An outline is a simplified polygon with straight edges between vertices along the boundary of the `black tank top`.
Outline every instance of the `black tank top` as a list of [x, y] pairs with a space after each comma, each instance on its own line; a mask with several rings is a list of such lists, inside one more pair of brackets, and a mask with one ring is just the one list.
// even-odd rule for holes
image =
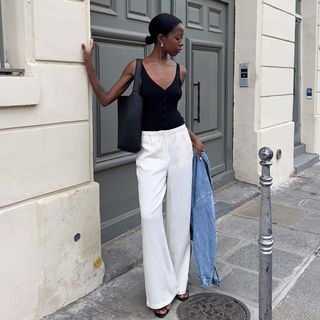
[[180, 126], [184, 124], [184, 120], [177, 109], [177, 105], [182, 95], [180, 73], [180, 67], [177, 63], [175, 78], [169, 86], [168, 88], [164, 89], [151, 79], [144, 67], [142, 65], [140, 94], [142, 97], [144, 102], [143, 106], [142, 125], [142, 130], [147, 131], [169, 130]]

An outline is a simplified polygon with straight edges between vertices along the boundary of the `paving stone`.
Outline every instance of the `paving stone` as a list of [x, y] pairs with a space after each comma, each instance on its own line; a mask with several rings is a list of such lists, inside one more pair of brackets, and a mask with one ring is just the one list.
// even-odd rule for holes
[[305, 198], [301, 196], [294, 194], [278, 190], [273, 190], [271, 193], [271, 199], [272, 203], [279, 203], [285, 206], [289, 207], [293, 207], [295, 208], [299, 206], [301, 202], [305, 200]]
[[[306, 257], [294, 253], [281, 250], [277, 249], [273, 249], [273, 253], [272, 257], [273, 261], [273, 276], [282, 279], [292, 275], [297, 267], [302, 264]], [[243, 247], [242, 247], [232, 255], [225, 260], [234, 265], [251, 270], [259, 272], [259, 246], [253, 243]]]
[[302, 255], [306, 255], [311, 254], [320, 241], [319, 236], [315, 234], [303, 232], [276, 225], [273, 226], [274, 247], [276, 248], [283, 249], [298, 253]]
[[[259, 280], [258, 273], [253, 272], [245, 270], [238, 268], [234, 268], [224, 279], [221, 283], [220, 289], [226, 292], [231, 293], [237, 297], [241, 300], [246, 301], [253, 303], [257, 303], [258, 301]], [[277, 280], [273, 280], [273, 290], [274, 292], [282, 282]]]
[[215, 192], [214, 191], [215, 202], [222, 201], [226, 203], [230, 203], [234, 208], [234, 205], [240, 205], [245, 202], [259, 195], [260, 194], [259, 187], [255, 185], [253, 185], [246, 183], [241, 182], [237, 182], [220, 189], [219, 191]]
[[301, 197], [306, 198], [315, 198], [317, 194], [314, 194], [314, 193], [307, 190], [302, 189], [310, 184], [312, 184], [315, 180], [314, 176], [309, 177], [297, 176], [292, 176], [284, 182], [272, 188], [272, 192], [276, 193], [279, 192], [284, 192]]
[[233, 267], [228, 264], [227, 264], [221, 260], [221, 262], [218, 258], [217, 263], [217, 270], [221, 281], [223, 281], [224, 277], [231, 272]]
[[91, 301], [85, 298], [86, 299], [80, 299], [73, 303], [61, 309], [54, 314], [46, 317], [42, 318], [42, 320], [94, 320], [113, 319], [108, 317], [107, 310], [102, 306], [98, 305]]
[[[287, 206], [277, 203], [272, 202], [271, 206], [272, 218], [272, 223], [287, 226], [292, 226], [300, 222], [308, 213], [308, 211], [300, 208], [287, 207]], [[237, 215], [241, 216], [254, 218], [259, 219], [260, 215], [260, 199], [255, 199], [236, 209], [232, 213], [233, 215]]]
[[308, 218], [316, 219], [320, 219], [320, 210], [311, 210], [310, 209]]
[[215, 205], [216, 213], [216, 218], [218, 219], [223, 216], [230, 212], [230, 211], [257, 196], [260, 194], [259, 187], [257, 186], [241, 182], [233, 182], [221, 188], [214, 192]]
[[311, 193], [313, 195], [319, 195], [320, 191], [320, 180], [316, 180], [311, 183], [309, 183], [300, 188], [302, 189], [301, 190]]
[[[217, 259], [216, 263], [216, 267], [220, 278], [220, 281], [224, 277], [231, 271], [232, 267], [221, 260]], [[196, 269], [194, 261], [194, 259], [192, 258], [190, 263], [189, 282], [191, 284], [196, 285], [200, 285], [198, 279], [197, 272], [196, 274]], [[213, 287], [215, 286], [214, 284]]]
[[119, 277], [107, 283], [91, 294], [88, 297], [91, 301], [100, 306], [104, 306], [107, 311], [109, 319], [118, 319], [120, 314], [123, 319], [149, 319], [152, 314], [150, 310], [146, 308], [143, 270], [142, 266], [139, 266]]
[[223, 234], [222, 234], [218, 232], [217, 235], [218, 241], [217, 245], [217, 249], [216, 256], [219, 258], [225, 256], [238, 245], [241, 241], [240, 239], [230, 236]]
[[318, 176], [320, 171], [320, 167], [319, 163], [317, 163], [310, 167], [296, 175], [299, 177], [310, 178], [315, 180], [315, 179], [319, 180], [319, 176]]
[[275, 224], [279, 224], [279, 225], [291, 227], [302, 221], [305, 216], [308, 215], [308, 211], [301, 208], [296, 208], [290, 207], [277, 203], [272, 203], [271, 209], [272, 211], [272, 222]]
[[302, 203], [301, 207], [304, 208], [314, 210], [320, 210], [320, 200], [307, 199], [307, 200]]
[[320, 269], [320, 258], [316, 258], [308, 267], [303, 274], [298, 280], [294, 286], [289, 292], [286, 297], [281, 304], [277, 306], [273, 312], [273, 319], [276, 320], [304, 320], [302, 319], [311, 320], [319, 320], [320, 316], [319, 291], [320, 275], [319, 271]]
[[139, 266], [109, 282], [104, 284], [86, 297], [85, 299], [81, 299], [69, 306], [60, 310], [52, 316], [46, 318], [45, 320], [103, 320], [119, 319], [124, 320], [135, 320], [140, 319], [145, 320], [155, 318], [152, 311], [145, 306], [145, 298], [143, 272], [142, 267]]
[[256, 219], [247, 218], [233, 215], [231, 215], [221, 219], [217, 223], [217, 231], [225, 233], [235, 237], [239, 237], [241, 239], [258, 240], [259, 232], [259, 225]]
[[218, 219], [223, 216], [230, 212], [232, 209], [233, 208], [231, 204], [223, 201], [216, 201], [215, 204], [215, 209], [216, 219]]
[[309, 192], [304, 191], [298, 188], [299, 189], [296, 189], [288, 187], [289, 188], [284, 188], [280, 190], [283, 191], [287, 193], [291, 193], [293, 195], [306, 199], [312, 199], [316, 197], [316, 195], [312, 194]]
[[[318, 235], [302, 232], [278, 225], [273, 225], [274, 246], [279, 249], [283, 249], [299, 253], [300, 254], [311, 254], [313, 250], [316, 246], [320, 240]], [[259, 237], [259, 222], [254, 219], [246, 218], [234, 215], [226, 217], [217, 223], [217, 228], [218, 232], [222, 232], [231, 235], [241, 238], [247, 239], [253, 241], [257, 241]]]
[[133, 266], [142, 262], [142, 248], [141, 231], [140, 227], [135, 229], [131, 230], [112, 240], [103, 244], [102, 247], [102, 257], [104, 261], [105, 265], [105, 280], [103, 281], [108, 281], [122, 274], [132, 268]]
[[[312, 216], [307, 217], [298, 224], [295, 227], [296, 230], [303, 231], [307, 232], [312, 233], [320, 234], [320, 215], [317, 216], [313, 218]], [[315, 216], [314, 214], [313, 216]]]
[[314, 180], [314, 176], [310, 177], [305, 176], [302, 174], [298, 174], [292, 176], [288, 179], [283, 182], [277, 186], [274, 187], [278, 188], [276, 187], [282, 188], [286, 188], [290, 187], [291, 189], [295, 189], [295, 190], [299, 189], [304, 186], [308, 184], [308, 183], [312, 183], [315, 179]]

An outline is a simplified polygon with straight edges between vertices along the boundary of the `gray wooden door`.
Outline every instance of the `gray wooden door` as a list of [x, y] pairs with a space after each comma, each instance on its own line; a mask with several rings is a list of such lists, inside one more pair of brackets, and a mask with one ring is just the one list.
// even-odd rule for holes
[[[188, 68], [188, 77], [179, 109], [188, 125], [201, 137], [207, 146], [210, 159], [213, 166], [212, 171], [213, 175], [227, 172], [232, 169], [232, 150], [231, 146], [232, 130], [232, 94], [233, 10], [233, 1], [220, 1], [200, 0], [190, 1], [158, 0], [91, 0], [91, 21], [92, 35], [95, 40], [95, 67], [103, 84], [107, 89], [114, 83], [127, 63], [134, 58], [144, 56], [148, 53], [144, 41], [150, 19], [159, 12], [171, 12], [181, 18], [186, 28], [185, 49], [176, 61], [183, 64]], [[100, 200], [102, 239], [103, 243], [140, 223], [136, 176], [135, 171], [135, 156], [120, 151], [116, 148], [117, 136], [117, 112], [116, 103], [102, 109], [94, 98], [93, 111], [93, 126], [95, 179], [100, 185]], [[193, 121], [197, 117], [198, 99], [200, 97], [200, 121]], [[196, 84], [200, 81], [200, 89]]]

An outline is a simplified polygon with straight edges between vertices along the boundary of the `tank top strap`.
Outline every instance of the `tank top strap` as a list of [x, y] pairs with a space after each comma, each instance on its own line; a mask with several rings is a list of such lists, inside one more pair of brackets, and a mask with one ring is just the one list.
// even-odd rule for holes
[[180, 86], [181, 84], [180, 69], [180, 64], [179, 63], [175, 63], [177, 64], [176, 69], [176, 78], [179, 80]]

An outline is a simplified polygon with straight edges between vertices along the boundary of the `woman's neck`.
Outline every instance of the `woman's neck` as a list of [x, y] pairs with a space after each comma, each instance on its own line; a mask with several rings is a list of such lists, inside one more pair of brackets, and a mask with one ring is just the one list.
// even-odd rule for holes
[[162, 63], [167, 62], [168, 58], [168, 54], [158, 45], [155, 45], [150, 55], [149, 56], [150, 60], [155, 63]]

